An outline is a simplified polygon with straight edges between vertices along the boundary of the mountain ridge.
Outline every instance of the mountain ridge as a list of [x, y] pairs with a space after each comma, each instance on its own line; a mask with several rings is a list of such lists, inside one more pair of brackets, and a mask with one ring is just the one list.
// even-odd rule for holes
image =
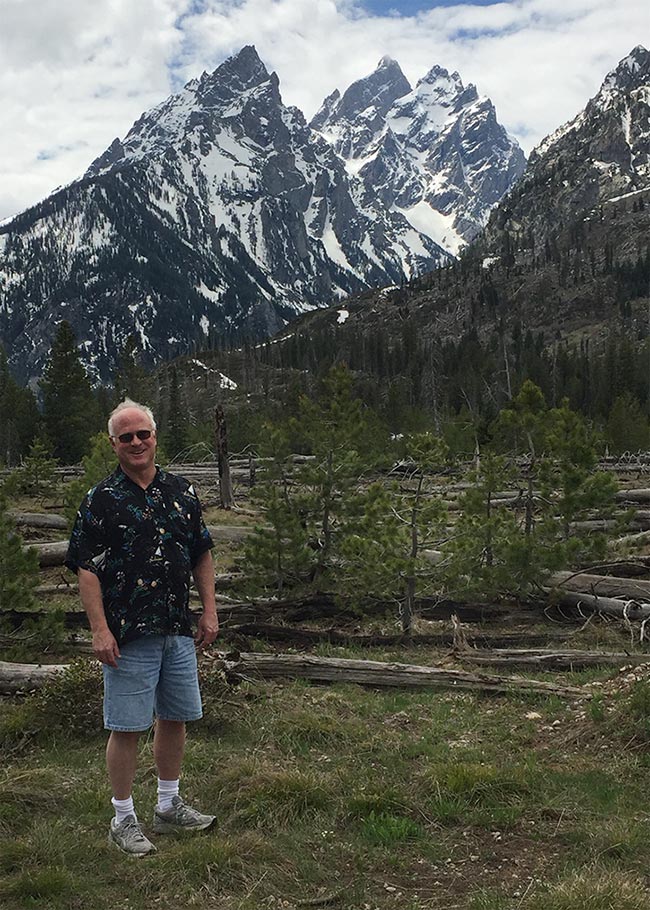
[[[37, 382], [55, 326], [63, 317], [73, 324], [85, 362], [95, 382], [107, 381], [126, 340], [135, 335], [143, 362], [150, 365], [179, 353], [247, 337], [263, 338], [277, 331], [295, 315], [375, 286], [398, 285], [447, 261], [463, 240], [454, 228], [453, 207], [462, 194], [456, 186], [442, 213], [434, 210], [425, 196], [424, 179], [405, 137], [409, 116], [428, 117], [422, 89], [412, 115], [401, 109], [400, 132], [384, 120], [411, 89], [396, 62], [384, 57], [375, 73], [354, 84], [331, 104], [373, 107], [382, 147], [361, 176], [296, 108], [283, 104], [277, 74], [269, 73], [253, 46], [247, 46], [210, 73], [205, 73], [137, 119], [122, 141], [117, 139], [89, 165], [84, 176], [0, 227], [0, 337], [9, 349], [11, 366], [24, 381]], [[463, 168], [458, 156], [474, 150], [497, 171], [503, 162], [488, 147], [506, 132], [494, 128], [493, 106], [469, 112], [464, 102], [456, 113], [446, 111], [449, 129], [450, 173]], [[486, 218], [493, 197], [480, 201], [477, 193], [472, 202]], [[463, 146], [469, 126], [479, 130], [473, 146]], [[512, 182], [517, 175], [506, 167], [496, 181]], [[446, 232], [452, 241], [445, 250], [434, 238]], [[469, 218], [465, 199], [457, 224]], [[431, 69], [439, 83], [443, 70]], [[423, 141], [421, 127], [412, 130]]]

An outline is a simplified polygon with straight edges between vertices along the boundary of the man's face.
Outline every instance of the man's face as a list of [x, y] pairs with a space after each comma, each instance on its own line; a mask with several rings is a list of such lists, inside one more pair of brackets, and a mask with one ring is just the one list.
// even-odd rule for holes
[[[139, 474], [146, 473], [153, 468], [155, 462], [156, 436], [151, 420], [145, 413], [135, 408], [127, 408], [118, 413], [113, 420], [113, 435], [110, 440], [121, 466], [125, 472]], [[148, 429], [151, 433], [148, 439], [138, 439], [136, 432]], [[126, 433], [133, 434], [129, 442], [120, 441], [119, 437]]]

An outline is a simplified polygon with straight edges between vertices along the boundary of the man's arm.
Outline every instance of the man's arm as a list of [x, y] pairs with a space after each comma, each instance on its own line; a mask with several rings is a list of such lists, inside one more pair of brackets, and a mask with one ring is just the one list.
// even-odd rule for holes
[[113, 667], [117, 667], [117, 658], [121, 655], [115, 638], [108, 627], [104, 610], [100, 582], [96, 575], [86, 569], [78, 568], [78, 579], [81, 602], [88, 617], [93, 637], [93, 651], [96, 657], [103, 663]]
[[197, 631], [194, 638], [198, 647], [202, 649], [211, 644], [217, 638], [219, 627], [215, 599], [215, 575], [211, 552], [207, 549], [199, 558], [195, 564], [192, 571], [194, 579], [203, 607], [203, 612], [198, 622]]

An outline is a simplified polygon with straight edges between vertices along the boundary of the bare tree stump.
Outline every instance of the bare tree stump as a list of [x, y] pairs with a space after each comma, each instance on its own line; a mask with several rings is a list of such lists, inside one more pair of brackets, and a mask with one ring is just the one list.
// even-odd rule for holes
[[218, 405], [215, 409], [215, 433], [216, 449], [218, 462], [219, 484], [222, 508], [226, 510], [231, 510], [233, 503], [233, 495], [229, 461], [228, 449], [227, 428], [225, 414], [222, 405]]

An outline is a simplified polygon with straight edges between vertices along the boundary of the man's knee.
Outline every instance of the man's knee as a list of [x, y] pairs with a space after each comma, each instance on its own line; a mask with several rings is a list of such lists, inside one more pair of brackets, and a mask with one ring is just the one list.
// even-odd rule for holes
[[124, 731], [112, 730], [108, 740], [109, 746], [111, 743], [121, 747], [127, 748], [132, 747], [136, 747], [139, 739], [143, 731]]

